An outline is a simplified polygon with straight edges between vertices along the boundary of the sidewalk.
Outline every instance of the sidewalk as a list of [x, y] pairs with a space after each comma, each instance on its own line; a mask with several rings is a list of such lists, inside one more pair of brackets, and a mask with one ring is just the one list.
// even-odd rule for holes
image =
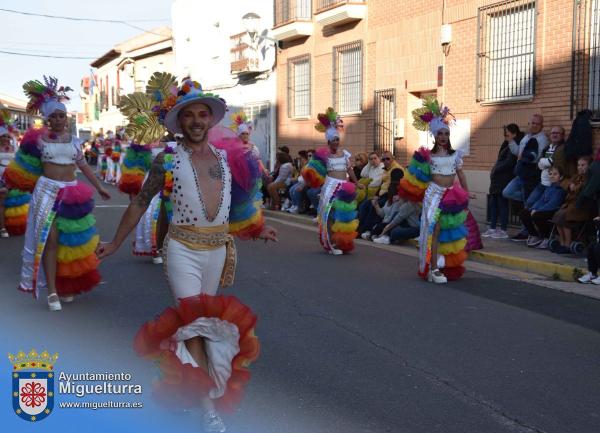
[[[469, 260], [509, 269], [527, 272], [543, 276], [551, 280], [574, 282], [577, 277], [587, 272], [585, 257], [578, 257], [571, 255], [556, 255], [547, 250], [542, 250], [527, 247], [524, 242], [515, 242], [508, 239], [504, 240], [499, 240], [488, 238], [482, 238], [484, 249], [470, 252]], [[285, 212], [265, 210], [265, 215], [276, 219], [280, 219], [306, 225], [315, 226], [310, 216], [291, 214]]]

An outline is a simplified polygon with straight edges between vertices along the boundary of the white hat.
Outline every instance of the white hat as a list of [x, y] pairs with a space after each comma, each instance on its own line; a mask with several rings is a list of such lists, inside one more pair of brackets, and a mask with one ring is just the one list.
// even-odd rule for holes
[[209, 107], [213, 117], [213, 121], [211, 127], [219, 123], [223, 118], [227, 109], [225, 101], [217, 96], [210, 93], [204, 93], [199, 83], [188, 79], [183, 82], [179, 94], [184, 93], [177, 98], [177, 102], [167, 113], [164, 120], [165, 127], [172, 133], [182, 133], [178, 120], [178, 115], [181, 109], [192, 104], [203, 104]]

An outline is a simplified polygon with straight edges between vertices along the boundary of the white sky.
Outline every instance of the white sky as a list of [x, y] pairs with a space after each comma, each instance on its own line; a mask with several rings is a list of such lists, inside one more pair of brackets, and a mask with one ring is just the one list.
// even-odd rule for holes
[[[90, 57], [98, 58], [116, 44], [142, 32], [120, 24], [71, 21], [29, 16], [0, 11], [0, 51], [13, 51], [37, 54]], [[170, 26], [170, 16], [171, 0], [55, 0], [51, 1], [31, 0], [17, 2], [12, 0], [0, 0], [0, 8], [44, 14], [86, 18], [121, 20], [125, 21], [142, 19], [161, 20], [149, 22], [131, 22], [136, 26], [148, 29], [166, 25]], [[0, 93], [23, 99], [22, 84], [31, 79], [42, 79], [42, 75], [57, 76], [60, 85], [69, 86], [75, 90], [70, 93], [71, 101], [68, 105], [69, 110], [80, 110], [79, 91], [81, 77], [90, 74], [90, 64], [93, 60], [56, 59], [18, 56], [0, 53]]]

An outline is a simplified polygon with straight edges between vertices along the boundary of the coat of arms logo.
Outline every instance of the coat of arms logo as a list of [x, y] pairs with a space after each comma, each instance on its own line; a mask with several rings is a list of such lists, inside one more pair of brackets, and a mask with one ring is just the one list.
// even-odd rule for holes
[[28, 353], [21, 351], [14, 355], [9, 353], [8, 357], [13, 366], [12, 371], [12, 394], [13, 408], [16, 415], [25, 420], [32, 422], [40, 421], [52, 413], [54, 406], [54, 364], [58, 358], [58, 354], [51, 355], [46, 351], [39, 354], [33, 349]]

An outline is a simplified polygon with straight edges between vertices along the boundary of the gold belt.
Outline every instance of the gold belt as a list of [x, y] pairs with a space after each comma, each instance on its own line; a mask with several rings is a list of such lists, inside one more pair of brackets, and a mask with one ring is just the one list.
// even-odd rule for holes
[[171, 224], [169, 227], [169, 237], [178, 241], [190, 249], [200, 251], [213, 250], [225, 246], [226, 248], [226, 257], [220, 280], [220, 287], [226, 287], [231, 286], [234, 280], [237, 257], [235, 243], [232, 235], [228, 233], [229, 227], [226, 225], [211, 227], [199, 227], [183, 225], [177, 225]]

